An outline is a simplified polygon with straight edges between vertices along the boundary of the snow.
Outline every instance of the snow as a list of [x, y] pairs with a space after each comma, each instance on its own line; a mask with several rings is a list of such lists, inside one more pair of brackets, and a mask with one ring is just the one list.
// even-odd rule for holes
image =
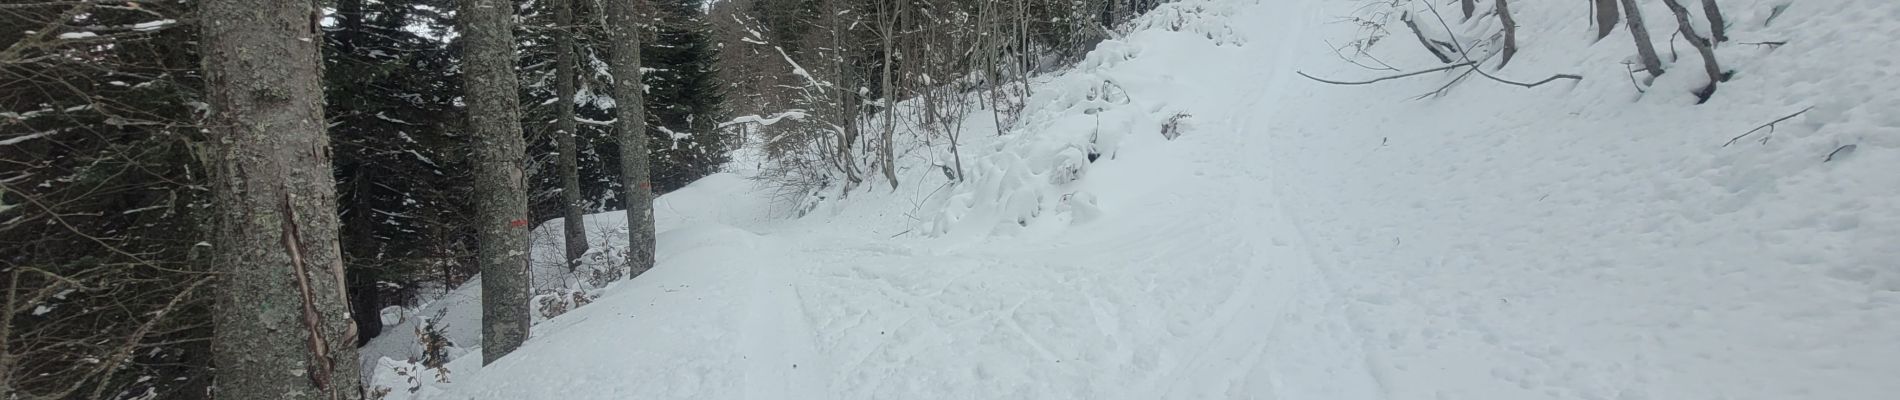
[[57, 132], [55, 131], [43, 131], [45, 132], [40, 132], [17, 136], [4, 139], [0, 139], [0, 146], [13, 145], [48, 136]]
[[132, 25], [130, 29], [137, 31], [153, 31], [176, 23], [178, 21], [171, 19], [163, 19], [152, 21], [144, 22]]
[[801, 120], [809, 116], [807, 113], [801, 110], [790, 110], [773, 114], [769, 116], [763, 117], [755, 115], [749, 115], [737, 117], [727, 122], [720, 123], [718, 127], [722, 128], [733, 125], [756, 123], [763, 126], [770, 126], [784, 119]]
[[[1350, 42], [1359, 26], [1327, 22], [1357, 12], [1360, 2], [1192, 0], [1160, 7], [1068, 71], [1037, 78], [1024, 116], [999, 137], [989, 112], [978, 110], [963, 124], [965, 181], [949, 183], [935, 165], [948, 165], [944, 144], [910, 143], [901, 156], [899, 188], [869, 181], [850, 194], [790, 204], [735, 169], [658, 198], [659, 267], [636, 279], [596, 288], [561, 271], [558, 219], [536, 228], [534, 258], [541, 291], [578, 290], [600, 296], [587, 305], [538, 322], [527, 345], [491, 365], [480, 367], [476, 281], [411, 315], [443, 314], [460, 349], [448, 382], [419, 385], [419, 398], [1127, 399], [1184, 398], [1372, 399], [1884, 399], [1900, 385], [1900, 174], [1900, 84], [1891, 78], [1895, 46], [1874, 32], [1900, 32], [1900, 4], [1877, 0], [1794, 5], [1766, 24], [1778, 1], [1724, 1], [1735, 42], [1789, 41], [1781, 47], [1723, 44], [1717, 56], [1738, 75], [1701, 106], [1688, 91], [1707, 82], [1692, 51], [1638, 94], [1621, 62], [1634, 52], [1624, 31], [1592, 44], [1585, 6], [1513, 2], [1524, 48], [1497, 76], [1532, 81], [1559, 72], [1586, 76], [1529, 89], [1470, 79], [1441, 96], [1415, 100], [1454, 78], [1441, 73], [1360, 86], [1326, 86], [1293, 73], [1356, 80], [1388, 75], [1343, 62], [1325, 42]], [[595, 265], [612, 262], [624, 239], [623, 213], [588, 216]], [[1437, 64], [1411, 38], [1391, 37], [1369, 50], [1381, 60], [1409, 72]], [[1724, 146], [1731, 137], [1809, 106], [1768, 133]], [[1659, 4], [1645, 7], [1653, 34], [1675, 27]], [[396, 382], [401, 356], [369, 372], [374, 382]], [[402, 348], [401, 328], [371, 345]], [[1171, 141], [1160, 132], [1177, 114], [1186, 116]], [[1453, 28], [1463, 40], [1484, 37], [1480, 29]]]
[[57, 37], [60, 39], [72, 40], [83, 39], [98, 37], [97, 33], [86, 31], [82, 31], [78, 32], [70, 32], [62, 33]]

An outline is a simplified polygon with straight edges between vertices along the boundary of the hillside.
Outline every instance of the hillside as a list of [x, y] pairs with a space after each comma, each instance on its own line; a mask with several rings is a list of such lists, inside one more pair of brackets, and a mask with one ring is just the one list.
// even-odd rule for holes
[[[913, 142], [899, 158], [900, 187], [876, 183], [793, 205], [749, 178], [757, 157], [742, 149], [729, 170], [657, 199], [659, 266], [643, 276], [596, 290], [592, 303], [538, 323], [525, 347], [483, 368], [479, 352], [459, 347], [445, 379], [404, 362], [368, 360], [375, 383], [393, 389], [387, 398], [466, 399], [1193, 399], [1880, 399], [1900, 389], [1900, 190], [1900, 83], [1892, 79], [1900, 4], [1882, 0], [1722, 1], [1734, 40], [1715, 49], [1733, 77], [1704, 105], [1690, 92], [1708, 81], [1688, 48], [1642, 93], [1631, 82], [1632, 39], [1621, 30], [1598, 42], [1582, 3], [1513, 2], [1521, 50], [1496, 76], [1523, 82], [1566, 73], [1583, 77], [1526, 88], [1470, 77], [1431, 97], [1458, 74], [1433, 73], [1363, 85], [1331, 85], [1298, 75], [1360, 81], [1398, 73], [1357, 67], [1331, 46], [1363, 39], [1364, 1], [1189, 0], [1163, 5], [1068, 69], [1036, 78], [1024, 118], [999, 137], [985, 112], [964, 123], [966, 180], [950, 183], [937, 165], [950, 158], [945, 147]], [[1366, 51], [1400, 71], [1417, 71], [1439, 65], [1400, 25]], [[610, 212], [587, 219], [598, 244], [623, 245], [624, 217]], [[415, 337], [395, 333], [370, 345], [397, 359]], [[1475, 20], [1430, 33], [1460, 37], [1498, 29]], [[1645, 4], [1654, 33], [1675, 28], [1662, 4]], [[538, 228], [536, 238], [558, 240], [559, 221]], [[473, 328], [453, 332], [455, 343], [480, 343]], [[1730, 144], [1731, 138], [1802, 110], [1808, 110]], [[536, 276], [564, 284], [560, 271], [542, 268]], [[559, 246], [543, 242], [534, 256], [553, 257]]]

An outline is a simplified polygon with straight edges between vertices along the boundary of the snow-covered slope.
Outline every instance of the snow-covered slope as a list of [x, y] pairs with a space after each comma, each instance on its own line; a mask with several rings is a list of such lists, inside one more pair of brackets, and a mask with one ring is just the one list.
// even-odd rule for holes
[[[1325, 45], [1353, 40], [1357, 25], [1329, 22], [1364, 10], [1357, 1], [1192, 0], [1165, 6], [1072, 70], [1039, 79], [1025, 121], [1000, 138], [967, 123], [969, 181], [950, 185], [931, 165], [945, 149], [919, 148], [903, 158], [902, 187], [868, 184], [795, 220], [768, 202], [769, 193], [732, 174], [717, 175], [660, 200], [660, 266], [645, 276], [607, 288], [594, 303], [538, 325], [527, 346], [483, 369], [472, 356], [453, 362], [451, 381], [418, 391], [436, 399], [1129, 399], [1184, 398], [1375, 399], [1884, 399], [1900, 388], [1900, 243], [1900, 83], [1892, 80], [1900, 4], [1876, 0], [1795, 3], [1769, 24], [1770, 11], [1787, 1], [1723, 1], [1737, 42], [1788, 41], [1783, 47], [1725, 44], [1717, 53], [1736, 74], [1707, 105], [1694, 105], [1700, 60], [1687, 53], [1645, 93], [1637, 93], [1622, 62], [1633, 52], [1625, 32], [1594, 43], [1582, 3], [1513, 2], [1524, 50], [1498, 76], [1527, 81], [1562, 72], [1586, 77], [1529, 89], [1472, 79], [1439, 98], [1412, 100], [1452, 79], [1438, 73], [1362, 86], [1324, 86], [1293, 73], [1351, 80], [1391, 74], [1352, 67]], [[1371, 48], [1379, 59], [1407, 71], [1437, 64], [1411, 40], [1401, 35]], [[1733, 145], [1723, 143], [1751, 128], [1811, 106], [1811, 111]], [[1660, 6], [1647, 10], [1655, 33], [1675, 27]], [[1170, 141], [1160, 133], [1172, 118], [1182, 135]]]

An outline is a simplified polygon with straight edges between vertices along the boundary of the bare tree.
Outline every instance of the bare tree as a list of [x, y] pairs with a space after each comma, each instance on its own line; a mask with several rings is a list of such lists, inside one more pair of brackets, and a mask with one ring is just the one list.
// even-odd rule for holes
[[629, 239], [625, 262], [630, 278], [639, 276], [654, 266], [655, 233], [653, 224], [652, 191], [648, 150], [647, 146], [640, 51], [643, 21], [640, 14], [644, 0], [605, 0], [604, 12], [611, 43], [610, 71], [615, 80], [614, 91], [617, 119], [615, 124], [620, 142], [625, 208]]
[[1502, 25], [1504, 45], [1502, 52], [1502, 58], [1499, 65], [1500, 70], [1510, 62], [1518, 50], [1518, 46], [1516, 38], [1516, 25], [1508, 6], [1508, 0], [1495, 0], [1496, 11]]
[[1433, 40], [1427, 38], [1417, 24], [1415, 14], [1407, 12], [1401, 16], [1401, 20], [1415, 35], [1423, 47], [1427, 50], [1443, 63], [1449, 64], [1455, 60], [1446, 52], [1456, 52], [1455, 46], [1445, 43]]
[[578, 170], [578, 150], [576, 142], [577, 129], [575, 106], [577, 72], [574, 52], [575, 46], [576, 27], [574, 23], [574, 7], [570, 0], [554, 0], [551, 5], [556, 9], [556, 70], [558, 119], [554, 136], [559, 154], [557, 166], [561, 181], [565, 263], [569, 270], [574, 271], [589, 248], [582, 211], [583, 203]]
[[1717, 89], [1718, 82], [1723, 81], [1723, 74], [1713, 51], [1713, 44], [1707, 39], [1701, 36], [1694, 28], [1692, 17], [1687, 9], [1677, 0], [1663, 0], [1675, 16], [1677, 20], [1679, 33], [1696, 48], [1704, 61], [1703, 65], [1709, 81], [1707, 85], [1694, 92], [1701, 102], [1706, 102]]
[[1461, 9], [1463, 13], [1463, 19], [1468, 20], [1474, 16], [1475, 8], [1475, 0], [1460, 0]]
[[893, 78], [893, 66], [895, 59], [897, 37], [901, 29], [902, 17], [906, 0], [880, 0], [876, 3], [879, 13], [879, 33], [883, 55], [881, 81], [882, 99], [885, 115], [880, 143], [877, 149], [878, 162], [881, 171], [893, 189], [897, 188], [899, 183], [894, 170], [894, 140], [897, 119], [896, 110], [897, 103], [895, 85]]
[[1620, 0], [1626, 15], [1627, 26], [1633, 37], [1640, 59], [1646, 70], [1653, 76], [1658, 76], [1665, 73], [1643, 20], [1640, 10], [1634, 0]]
[[518, 116], [517, 78], [514, 73], [515, 50], [514, 45], [512, 3], [505, 0], [459, 0], [457, 21], [465, 46], [463, 68], [470, 129], [476, 141], [473, 157], [475, 166], [477, 223], [479, 239], [478, 260], [482, 274], [483, 344], [483, 364], [492, 363], [519, 347], [528, 338], [530, 319], [529, 309], [527, 200], [523, 167], [525, 147]]
[[1726, 34], [1726, 23], [1719, 7], [1714, 0], [1702, 0], [1703, 11], [1711, 26], [1711, 39], [1716, 43], [1727, 42], [1729, 39]]
[[214, 172], [211, 186], [216, 217], [212, 250], [219, 273], [213, 344], [219, 398], [355, 399], [360, 396], [354, 325], [350, 318], [338, 237], [336, 204], [323, 111], [322, 70], [314, 16], [318, 15], [311, 2], [258, 0], [208, 0], [201, 3], [203, 60], [209, 103], [213, 106], [209, 127]]
[[1596, 38], [1599, 40], [1611, 34], [1620, 18], [1618, 11], [1618, 0], [1592, 0], [1596, 25], [1598, 29]]

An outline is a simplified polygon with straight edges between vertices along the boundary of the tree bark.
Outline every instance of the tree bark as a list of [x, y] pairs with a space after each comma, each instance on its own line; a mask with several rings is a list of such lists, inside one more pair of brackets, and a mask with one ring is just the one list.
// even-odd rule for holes
[[1682, 36], [1696, 48], [1704, 60], [1705, 72], [1708, 76], [1709, 82], [1705, 87], [1694, 92], [1701, 102], [1706, 102], [1716, 90], [1718, 84], [1722, 79], [1722, 74], [1713, 50], [1713, 44], [1696, 31], [1691, 21], [1692, 17], [1687, 9], [1677, 0], [1663, 0], [1675, 16]]
[[213, 340], [218, 397], [228, 399], [352, 399], [361, 398], [354, 326], [350, 317], [339, 243], [334, 180], [324, 119], [318, 12], [308, 1], [208, 0], [201, 2], [202, 55], [208, 99], [213, 111], [208, 125], [209, 143], [213, 150], [211, 190], [214, 203], [214, 269], [219, 272]]
[[1595, 15], [1595, 19], [1598, 30], [1596, 39], [1600, 40], [1606, 37], [1614, 31], [1616, 24], [1620, 18], [1618, 10], [1618, 0], [1593, 0]]
[[484, 365], [494, 362], [519, 347], [529, 335], [529, 301], [527, 200], [523, 167], [525, 147], [518, 116], [517, 79], [514, 73], [515, 52], [512, 19], [512, 2], [504, 0], [459, 0], [457, 23], [464, 37], [463, 73], [470, 129], [474, 137], [476, 224], [478, 235], [478, 263], [482, 274], [483, 348]]
[[1702, 0], [1702, 4], [1705, 15], [1711, 25], [1711, 38], [1716, 43], [1727, 42], [1729, 39], [1726, 34], [1726, 23], [1719, 7], [1714, 0]]
[[1661, 64], [1660, 59], [1656, 52], [1641, 15], [1640, 10], [1633, 0], [1620, 0], [1626, 15], [1627, 26], [1632, 35], [1641, 61], [1648, 72], [1653, 76], [1659, 76], [1665, 72]]
[[577, 124], [575, 118], [575, 102], [577, 69], [574, 53], [575, 43], [574, 8], [570, 0], [554, 0], [552, 6], [556, 9], [557, 31], [556, 71], [558, 119], [554, 136], [558, 150], [558, 165], [562, 186], [562, 204], [564, 219], [565, 265], [572, 271], [576, 269], [589, 248], [582, 211], [583, 205], [578, 173]]
[[605, 15], [612, 44], [611, 51], [610, 71], [615, 80], [614, 86], [617, 118], [616, 125], [620, 142], [625, 206], [629, 237], [629, 241], [625, 263], [630, 279], [650, 270], [654, 265], [655, 236], [653, 222], [649, 156], [646, 132], [642, 76], [641, 34], [644, 30], [640, 15], [640, 0], [606, 0]]

